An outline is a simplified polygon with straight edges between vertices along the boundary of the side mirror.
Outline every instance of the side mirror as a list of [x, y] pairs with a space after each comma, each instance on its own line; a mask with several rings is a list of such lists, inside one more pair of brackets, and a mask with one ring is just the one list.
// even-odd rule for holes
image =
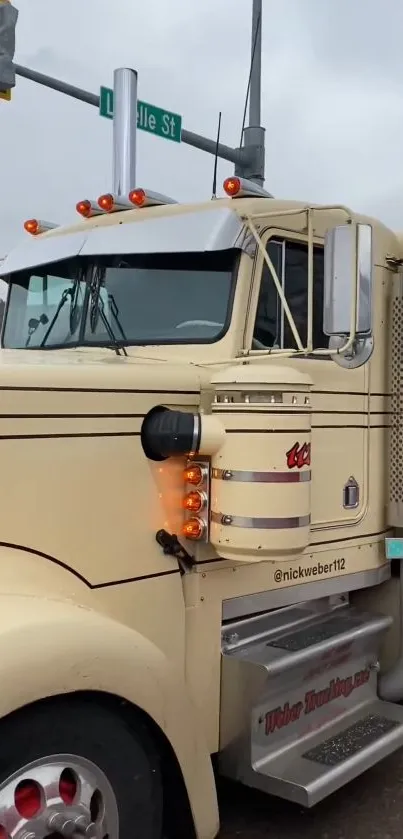
[[346, 224], [334, 228], [328, 231], [325, 238], [324, 269], [324, 296], [323, 333], [328, 336], [341, 336], [350, 334], [353, 305], [356, 300], [356, 311], [355, 334], [359, 336], [367, 336], [372, 334], [372, 226], [365, 224]]

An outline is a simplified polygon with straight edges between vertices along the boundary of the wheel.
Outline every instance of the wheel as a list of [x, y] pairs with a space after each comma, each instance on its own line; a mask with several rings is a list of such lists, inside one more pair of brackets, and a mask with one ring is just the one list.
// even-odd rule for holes
[[17, 713], [0, 723], [0, 839], [59, 839], [63, 837], [95, 839], [162, 839], [162, 784], [158, 759], [151, 741], [141, 725], [135, 733], [125, 720], [111, 710], [89, 700], [73, 696], [42, 703]]

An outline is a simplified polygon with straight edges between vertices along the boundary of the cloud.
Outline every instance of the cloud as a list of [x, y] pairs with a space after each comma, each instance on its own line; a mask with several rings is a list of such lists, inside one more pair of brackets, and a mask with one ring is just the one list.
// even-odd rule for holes
[[[403, 173], [400, 165], [403, 130], [402, 57], [399, 40], [403, 22], [403, 6], [396, 0], [369, 0], [338, 0], [337, 4], [314, 0], [286, 0], [276, 5], [264, 0], [263, 38], [262, 117], [266, 130], [267, 151], [266, 160], [267, 187], [277, 196], [315, 201], [337, 201], [376, 215], [378, 206], [384, 220], [398, 228], [403, 208]], [[183, 115], [183, 127], [214, 138], [219, 114], [222, 110], [222, 142], [238, 145], [249, 66], [251, 0], [205, 0], [201, 2], [178, 0], [113, 0], [69, 0], [69, 4], [45, 0], [15, 0], [19, 10], [16, 61], [97, 93], [101, 84], [111, 85], [115, 66], [134, 66], [139, 72], [139, 97]], [[96, 109], [19, 78], [11, 103], [0, 103], [2, 146], [0, 256], [19, 240], [24, 219], [33, 216], [64, 223], [75, 218], [75, 202], [84, 197], [96, 197], [111, 186], [112, 124], [99, 116]], [[138, 132], [138, 183], [172, 195], [180, 200], [202, 200], [211, 196], [213, 158], [183, 144], [172, 143]], [[233, 172], [230, 163], [219, 162], [219, 179]]]

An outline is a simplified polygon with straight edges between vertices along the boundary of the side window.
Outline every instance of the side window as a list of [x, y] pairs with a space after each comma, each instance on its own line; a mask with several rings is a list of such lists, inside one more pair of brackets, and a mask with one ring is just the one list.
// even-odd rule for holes
[[[267, 250], [281, 284], [304, 347], [307, 342], [308, 280], [308, 244], [274, 239], [268, 242]], [[296, 344], [268, 266], [264, 262], [260, 288], [252, 348], [259, 346], [296, 349]], [[322, 330], [323, 306], [323, 287], [324, 261], [323, 248], [314, 247], [313, 264], [313, 349], [327, 348], [328, 340]]]

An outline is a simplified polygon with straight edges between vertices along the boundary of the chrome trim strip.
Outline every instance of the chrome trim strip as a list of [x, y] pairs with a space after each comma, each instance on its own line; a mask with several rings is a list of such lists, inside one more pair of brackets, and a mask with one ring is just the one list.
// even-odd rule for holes
[[247, 529], [287, 529], [304, 527], [309, 526], [311, 518], [310, 515], [281, 518], [276, 518], [235, 516], [211, 511], [211, 522], [225, 526], [239, 527]]
[[321, 581], [296, 584], [285, 587], [237, 597], [223, 601], [222, 608], [222, 619], [226, 621], [270, 610], [317, 599], [321, 597], [347, 593], [353, 591], [378, 585], [390, 579], [391, 573], [391, 567], [389, 562], [378, 568], [349, 574], [345, 574]]
[[212, 468], [212, 478], [219, 480], [223, 480], [227, 481], [232, 480], [239, 482], [276, 483], [290, 483], [309, 482], [311, 479], [311, 471], [307, 470], [298, 472], [289, 471], [285, 472], [267, 471], [250, 471], [242, 470], [222, 469]]
[[200, 416], [198, 413], [194, 415], [193, 434], [192, 439], [191, 450], [188, 454], [189, 457], [192, 457], [197, 454], [199, 445], [200, 427]]

